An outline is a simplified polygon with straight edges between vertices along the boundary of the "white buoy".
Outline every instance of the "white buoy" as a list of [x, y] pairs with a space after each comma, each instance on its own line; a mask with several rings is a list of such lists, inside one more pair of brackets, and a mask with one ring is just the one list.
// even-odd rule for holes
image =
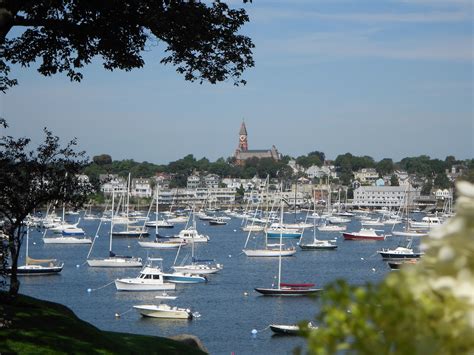
[[76, 268], [79, 268], [81, 266], [78, 264], [76, 264]]
[[245, 291], [243, 295], [246, 296], [248, 296], [248, 292]]
[[362, 258], [361, 256], [361, 260], [364, 260], [363, 256]]
[[256, 329], [252, 329], [251, 334], [254, 336], [256, 336], [258, 332]]
[[372, 268], [372, 271], [375, 272], [377, 270], [374, 268]]
[[33, 242], [33, 245], [36, 245], [36, 242]]
[[115, 316], [116, 318], [120, 318], [120, 314], [119, 313], [115, 313]]
[[233, 256], [230, 254], [227, 256], [230, 258]]
[[128, 249], [129, 248], [132, 246], [128, 245]]
[[87, 291], [89, 293], [93, 290], [90, 288], [88, 288]]
[[232, 231], [236, 232], [238, 230], [235, 229]]

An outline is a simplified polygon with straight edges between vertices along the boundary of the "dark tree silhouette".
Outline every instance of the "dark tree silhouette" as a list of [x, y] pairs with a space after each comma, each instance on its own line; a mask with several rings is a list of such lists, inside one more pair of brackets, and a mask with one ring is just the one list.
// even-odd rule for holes
[[0, 137], [0, 220], [4, 220], [3, 230], [8, 239], [1, 256], [2, 272], [7, 264], [11, 265], [10, 287], [10, 295], [16, 296], [20, 285], [17, 276], [18, 260], [23, 239], [25, 221], [28, 215], [50, 202], [60, 201], [78, 207], [85, 203], [93, 188], [89, 183], [85, 183], [78, 175], [87, 163], [83, 152], [76, 152], [74, 148], [76, 141], [72, 140], [62, 148], [58, 137], [53, 136], [51, 132], [45, 129], [45, 140], [35, 149], [29, 150], [30, 139], [7, 136]]
[[[230, 79], [237, 85], [246, 83], [240, 77], [245, 69], [254, 65], [251, 51], [254, 46], [250, 38], [237, 33], [249, 19], [245, 9], [232, 9], [227, 5], [218, 1], [208, 4], [191, 0], [150, 0], [76, 1], [68, 0], [44, 1], [0, 0], [0, 89], [4, 91], [17, 83], [8, 77], [10, 69], [8, 63], [19, 64], [26, 67], [35, 62], [40, 62], [38, 71], [45, 76], [65, 72], [72, 81], [82, 80], [81, 68], [90, 63], [96, 57], [102, 57], [104, 68], [108, 70], [121, 69], [127, 71], [144, 66], [142, 53], [153, 46], [162, 45], [165, 53], [160, 63], [174, 65], [178, 73], [183, 74], [186, 80], [214, 83]], [[15, 37], [10, 32], [15, 26], [25, 30]]]

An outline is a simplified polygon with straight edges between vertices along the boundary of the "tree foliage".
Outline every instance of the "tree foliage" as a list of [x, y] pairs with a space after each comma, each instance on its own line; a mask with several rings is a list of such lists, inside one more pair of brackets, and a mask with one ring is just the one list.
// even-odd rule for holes
[[458, 185], [457, 215], [449, 222], [431, 235], [427, 242], [425, 255], [422, 260], [395, 273], [390, 273], [379, 285], [351, 286], [343, 281], [336, 282], [325, 288], [321, 301], [320, 312], [317, 317], [319, 328], [311, 331], [302, 321], [303, 333], [308, 340], [309, 354], [334, 354], [343, 352], [353, 354], [469, 354], [474, 352], [474, 325], [473, 321], [474, 309], [474, 239], [474, 186], [466, 183]]
[[16, 295], [19, 288], [19, 282], [17, 276], [17, 266], [24, 233], [23, 225], [28, 215], [32, 214], [34, 210], [47, 204], [47, 203], [60, 201], [78, 207], [85, 203], [93, 189], [91, 185], [79, 179], [78, 175], [83, 169], [87, 161], [84, 152], [75, 152], [76, 141], [74, 140], [62, 147], [58, 137], [53, 136], [51, 132], [45, 129], [45, 140], [35, 149], [29, 150], [30, 138], [14, 138], [10, 136], [0, 136], [0, 218], [5, 221], [3, 229], [8, 238], [7, 248], [2, 255], [2, 263], [4, 267], [9, 255], [11, 268], [10, 287], [10, 294]]
[[[239, 34], [239, 30], [249, 20], [245, 9], [234, 9], [219, 1], [208, 2], [178, 0], [140, 1], [120, 0], [100, 2], [82, 1], [23, 1], [0, 1], [0, 48], [2, 52], [0, 63], [0, 77], [3, 91], [14, 84], [8, 77], [9, 71], [8, 62], [28, 66], [35, 62], [39, 63], [38, 72], [46, 76], [64, 72], [72, 81], [79, 81], [84, 77], [80, 70], [98, 57], [103, 60], [103, 67], [108, 70], [122, 69], [127, 71], [144, 66], [143, 52], [154, 46], [161, 45], [165, 52], [159, 63], [175, 65], [177, 72], [184, 75], [185, 80], [215, 83], [226, 80], [233, 81], [236, 85], [245, 83], [241, 76], [245, 69], [254, 65], [252, 54], [253, 42], [246, 36]], [[15, 27], [26, 28], [23, 32], [10, 30]]]
[[112, 158], [110, 155], [106, 154], [100, 154], [102, 155], [94, 156], [93, 158], [93, 162], [98, 165], [104, 165], [111, 164], [112, 162]]

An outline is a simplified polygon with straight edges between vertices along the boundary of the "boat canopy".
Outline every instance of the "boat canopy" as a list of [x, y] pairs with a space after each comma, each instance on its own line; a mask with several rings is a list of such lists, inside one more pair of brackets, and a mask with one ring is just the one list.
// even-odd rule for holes
[[35, 264], [52, 263], [58, 261], [55, 259], [33, 259], [29, 257], [26, 258], [26, 265]]

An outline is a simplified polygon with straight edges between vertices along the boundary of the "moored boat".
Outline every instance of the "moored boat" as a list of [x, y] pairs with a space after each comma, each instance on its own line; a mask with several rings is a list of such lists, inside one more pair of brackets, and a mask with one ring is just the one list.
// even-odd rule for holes
[[180, 308], [172, 306], [165, 304], [160, 304], [158, 305], [134, 305], [133, 308], [137, 310], [142, 316], [156, 318], [179, 319], [192, 319], [193, 315], [190, 309]]
[[343, 236], [345, 240], [385, 240], [386, 236], [384, 235], [380, 235], [376, 234], [376, 231], [372, 229], [366, 229], [362, 228], [359, 232], [343, 233]]

